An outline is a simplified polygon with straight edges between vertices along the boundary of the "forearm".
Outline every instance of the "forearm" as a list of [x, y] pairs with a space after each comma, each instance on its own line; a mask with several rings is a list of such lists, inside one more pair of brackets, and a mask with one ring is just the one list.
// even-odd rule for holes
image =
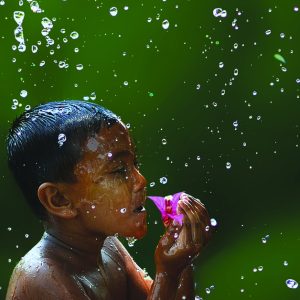
[[159, 272], [161, 273], [156, 273], [156, 275], [151, 288], [150, 293], [147, 298], [147, 300], [172, 300], [176, 299], [176, 296], [180, 279], [179, 281], [180, 276], [176, 277], [170, 275], [165, 272]]
[[187, 299], [185, 300], [195, 299], [194, 283], [193, 272], [193, 268], [190, 264], [189, 266], [185, 268], [185, 269], [182, 273], [180, 279], [178, 289], [177, 288], [176, 300]]

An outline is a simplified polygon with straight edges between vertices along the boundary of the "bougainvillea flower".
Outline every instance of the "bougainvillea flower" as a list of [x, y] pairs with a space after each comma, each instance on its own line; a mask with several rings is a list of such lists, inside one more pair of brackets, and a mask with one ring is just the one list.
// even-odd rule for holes
[[180, 192], [173, 195], [165, 196], [166, 197], [154, 196], [148, 196], [148, 198], [152, 200], [161, 213], [163, 222], [166, 227], [174, 220], [178, 222], [182, 226], [183, 214], [178, 214], [177, 211], [177, 206], [183, 192]]

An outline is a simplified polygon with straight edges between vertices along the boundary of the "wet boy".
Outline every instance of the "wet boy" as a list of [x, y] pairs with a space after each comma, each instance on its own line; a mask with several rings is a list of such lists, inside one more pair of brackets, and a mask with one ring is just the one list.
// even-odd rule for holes
[[135, 151], [126, 126], [111, 112], [96, 104], [80, 101], [50, 102], [36, 107], [20, 116], [13, 124], [8, 137], [8, 159], [10, 168], [27, 201], [39, 218], [43, 221], [45, 232], [41, 239], [22, 259], [15, 268], [10, 281], [6, 299], [22, 300], [105, 299], [192, 299], [194, 287], [191, 264], [209, 238], [210, 232], [204, 229], [209, 223], [209, 217], [202, 203], [193, 197], [185, 196], [179, 203], [179, 210], [184, 216], [183, 225], [171, 224], [160, 240], [155, 252], [156, 275], [153, 281], [145, 276], [116, 236], [141, 238], [146, 234], [147, 228], [145, 205], [145, 196], [146, 180], [139, 172], [136, 164]]

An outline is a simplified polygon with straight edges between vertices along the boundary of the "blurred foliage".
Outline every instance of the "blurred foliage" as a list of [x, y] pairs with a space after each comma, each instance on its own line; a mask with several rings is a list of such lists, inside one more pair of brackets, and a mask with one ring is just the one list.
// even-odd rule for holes
[[[116, 112], [129, 127], [137, 146], [142, 171], [148, 180], [148, 195], [165, 195], [184, 190], [201, 199], [218, 225], [212, 241], [195, 264], [197, 292], [203, 299], [300, 299], [300, 288], [291, 289], [286, 286], [286, 280], [291, 278], [300, 283], [299, 266], [300, 235], [299, 200], [299, 106], [299, 16], [296, 1], [200, 1], [196, 0], [112, 1], [85, 0], [78, 2], [67, 0], [37, 1], [43, 12], [33, 13], [28, 1], [0, 1], [0, 47], [1, 125], [0, 176], [2, 208], [1, 212], [0, 299], [4, 298], [9, 278], [16, 263], [41, 237], [42, 226], [29, 210], [6, 167], [5, 139], [10, 123], [26, 106], [61, 99], [86, 99], [100, 104]], [[149, 235], [129, 249], [140, 266], [145, 267], [150, 274], [154, 275], [153, 254], [156, 244], [163, 231], [159, 214], [149, 202]], [[14, 31], [17, 25], [13, 17], [14, 11], [23, 11], [25, 15], [22, 25], [26, 48], [25, 53], [14, 49], [19, 43], [15, 40]], [[47, 46], [47, 38], [41, 34], [42, 27], [41, 20], [46, 17], [52, 20], [53, 26], [48, 35], [55, 42]], [[227, 12], [226, 17], [214, 16], [213, 12], [218, 6]], [[118, 11], [116, 17], [110, 14], [110, 7], [116, 7]], [[159, 183], [162, 176], [168, 177], [167, 185]], [[80, 36], [74, 40], [69, 36], [75, 30]], [[24, 89], [29, 94], [24, 99], [19, 95]], [[162, 28], [165, 20], [169, 22], [169, 29]], [[36, 53], [32, 53], [32, 44], [39, 48]], [[80, 64], [84, 65], [81, 71], [75, 67]], [[12, 109], [13, 103], [18, 101], [16, 109]], [[267, 243], [261, 240], [268, 235]]]

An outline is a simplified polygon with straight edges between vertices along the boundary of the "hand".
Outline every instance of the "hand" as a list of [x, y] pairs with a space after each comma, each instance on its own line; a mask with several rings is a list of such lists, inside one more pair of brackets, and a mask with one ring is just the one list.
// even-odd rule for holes
[[155, 260], [157, 272], [167, 273], [170, 276], [178, 277], [181, 273], [199, 254], [203, 246], [205, 246], [209, 240], [211, 236], [210, 219], [204, 205], [202, 204], [200, 200], [184, 193], [178, 203], [178, 213], [182, 213], [184, 215], [182, 227], [173, 223], [168, 226], [166, 232], [162, 237], [159, 242], [155, 252]]

